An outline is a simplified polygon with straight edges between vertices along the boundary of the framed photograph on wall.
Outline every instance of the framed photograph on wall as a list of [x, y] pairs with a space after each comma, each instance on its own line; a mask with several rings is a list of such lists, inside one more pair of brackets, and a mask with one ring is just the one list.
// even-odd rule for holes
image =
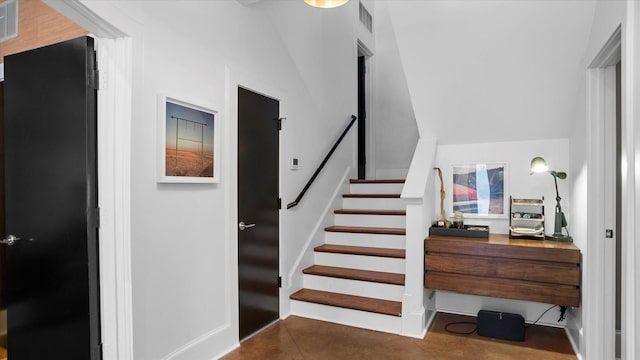
[[158, 182], [165, 183], [219, 183], [219, 165], [220, 161], [219, 152], [219, 119], [217, 111], [169, 97], [162, 94], [158, 96]]
[[507, 192], [507, 165], [504, 163], [474, 163], [470, 164], [458, 164], [452, 165], [451, 174], [451, 213], [458, 211], [462, 212], [465, 217], [483, 217], [500, 218], [507, 217], [508, 208], [506, 192]]

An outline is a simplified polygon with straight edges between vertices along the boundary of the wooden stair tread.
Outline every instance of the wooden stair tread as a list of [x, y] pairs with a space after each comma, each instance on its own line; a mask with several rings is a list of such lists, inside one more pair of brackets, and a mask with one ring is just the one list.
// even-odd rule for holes
[[335, 214], [339, 214], [362, 215], [391, 215], [406, 216], [406, 210], [378, 210], [356, 209], [339, 209], [334, 211]]
[[293, 300], [303, 301], [332, 306], [340, 307], [350, 309], [401, 317], [401, 313], [402, 303], [400, 302], [365, 297], [322, 291], [302, 288], [289, 297]]
[[376, 227], [347, 226], [331, 226], [325, 228], [325, 231], [330, 232], [356, 233], [378, 234], [393, 235], [406, 235], [406, 228], [398, 228]]
[[350, 183], [353, 184], [388, 184], [401, 183], [405, 183], [405, 179], [381, 179], [377, 180], [359, 179], [350, 179]]
[[345, 254], [356, 255], [373, 256], [405, 259], [405, 250], [403, 249], [380, 248], [340, 245], [324, 244], [314, 248], [315, 251], [320, 252], [336, 253]]
[[343, 198], [400, 198], [401, 194], [353, 194], [349, 193], [351, 194], [342, 194]]
[[338, 267], [319, 265], [313, 265], [303, 270], [304, 274], [314, 275], [338, 278], [371, 282], [399, 285], [405, 285], [405, 275], [403, 274], [364, 270]]

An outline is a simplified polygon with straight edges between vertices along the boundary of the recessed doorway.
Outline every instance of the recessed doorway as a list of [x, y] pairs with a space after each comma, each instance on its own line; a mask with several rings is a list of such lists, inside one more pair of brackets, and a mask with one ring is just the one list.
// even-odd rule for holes
[[239, 337], [241, 341], [253, 335], [279, 318], [279, 289], [280, 279], [279, 275], [280, 231], [279, 217], [280, 213], [279, 188], [279, 159], [280, 103], [276, 99], [239, 87], [238, 92], [238, 265], [239, 307]]

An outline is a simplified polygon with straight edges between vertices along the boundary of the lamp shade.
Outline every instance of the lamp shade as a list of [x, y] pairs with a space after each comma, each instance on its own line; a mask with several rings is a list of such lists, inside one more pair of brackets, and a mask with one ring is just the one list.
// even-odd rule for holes
[[531, 161], [530, 168], [531, 172], [536, 173], [544, 172], [548, 171], [549, 167], [547, 163], [543, 158], [539, 157], [534, 157]]
[[350, 0], [304, 0], [305, 3], [311, 6], [321, 8], [332, 8], [341, 6], [348, 2]]

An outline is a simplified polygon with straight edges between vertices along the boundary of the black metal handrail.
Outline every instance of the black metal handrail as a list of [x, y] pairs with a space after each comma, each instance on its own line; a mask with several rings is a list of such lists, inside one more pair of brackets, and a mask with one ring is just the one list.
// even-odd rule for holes
[[287, 205], [287, 209], [290, 209], [296, 206], [301, 200], [314, 181], [330, 158], [345, 136], [357, 119], [356, 115], [352, 115], [350, 123], [347, 126], [328, 153], [320, 164], [304, 187], [295, 200]]

